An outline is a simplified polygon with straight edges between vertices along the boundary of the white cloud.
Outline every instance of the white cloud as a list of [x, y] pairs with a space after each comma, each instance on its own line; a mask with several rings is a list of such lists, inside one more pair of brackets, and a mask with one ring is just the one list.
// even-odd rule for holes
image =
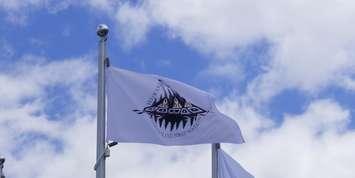
[[[80, 60], [70, 60], [57, 62], [53, 62], [48, 64], [43, 64], [45, 59], [37, 56], [25, 56], [20, 62], [15, 65], [18, 66], [14, 69], [6, 71], [6, 75], [0, 75], [0, 81], [2, 86], [0, 90], [0, 94], [3, 96], [0, 102], [0, 106], [11, 106], [18, 103], [23, 99], [34, 97], [40, 97], [48, 86], [53, 86], [59, 83], [63, 85], [70, 86], [74, 86], [82, 84], [81, 82], [90, 79], [90, 72], [95, 71], [93, 67], [82, 61], [87, 58], [85, 56]], [[68, 75], [68, 72], [72, 73], [72, 75]], [[67, 76], [64, 79], [63, 76]]]
[[110, 0], [87, 0], [89, 1], [81, 2], [85, 5], [87, 5], [92, 8], [102, 11], [104, 11], [109, 14], [113, 15], [117, 7], [120, 3], [120, 1]]
[[265, 121], [265, 119], [260, 119], [259, 115], [253, 116], [252, 114], [246, 115], [250, 109], [241, 109], [234, 104], [228, 104], [221, 108], [233, 114], [237, 114], [242, 130], [246, 130], [247, 143], [237, 148], [229, 145], [224, 147], [252, 173], [257, 177], [292, 178], [302, 178], [317, 177], [331, 178], [335, 177], [350, 178], [354, 176], [355, 172], [351, 167], [355, 162], [352, 151], [355, 149], [355, 131], [346, 129], [350, 121], [350, 112], [340, 106], [336, 102], [329, 100], [319, 100], [311, 103], [306, 111], [302, 114], [285, 116], [283, 122], [278, 126], [270, 127], [255, 133], [247, 131], [260, 128], [260, 123], [249, 124], [240, 118], [246, 117], [252, 121], [254, 120]]
[[219, 108], [223, 113], [227, 113], [230, 116], [236, 120], [242, 129], [242, 132], [244, 136], [248, 139], [255, 139], [260, 133], [273, 127], [275, 123], [273, 122], [271, 118], [268, 118], [259, 113], [258, 112], [255, 108], [249, 106], [244, 104], [243, 101], [234, 101], [236, 100], [231, 98], [227, 98], [218, 103]]
[[109, 0], [93, 0], [83, 1], [61, 0], [0, 0], [0, 10], [2, 10], [6, 16], [5, 19], [12, 24], [19, 25], [23, 26], [27, 24], [29, 18], [33, 13], [34, 11], [39, 10], [44, 10], [48, 12], [54, 14], [62, 11], [67, 9], [72, 6], [89, 8], [95, 11], [92, 12], [102, 12], [106, 15], [113, 15], [117, 7], [120, 3], [119, 1]]
[[[0, 7], [8, 13], [8, 19], [21, 23], [25, 23], [28, 10], [41, 8], [62, 10], [72, 5], [76, 5], [88, 7], [104, 12], [117, 21], [117, 30], [122, 38], [125, 47], [131, 47], [145, 41], [146, 36], [151, 28], [155, 26], [163, 27], [172, 38], [178, 38], [182, 40], [188, 45], [206, 54], [212, 54], [218, 58], [229, 58], [234, 60], [240, 58], [236, 56], [237, 49], [243, 48], [260, 40], [268, 40], [272, 46], [271, 50], [273, 55], [267, 65], [268, 69], [254, 80], [249, 82], [247, 95], [253, 100], [260, 102], [266, 101], [283, 90], [289, 88], [297, 88], [311, 93], [315, 93], [330, 85], [336, 84], [353, 74], [355, 37], [354, 31], [355, 27], [354, 2], [342, 0], [334, 1], [297, 1], [293, 0], [287, 1], [272, 0], [267, 2], [256, 0], [246, 2], [238, 0], [204, 1], [197, 0], [193, 1], [151, 0], [141, 1], [135, 4], [127, 2], [121, 2], [106, 0], [92, 0], [85, 2], [76, 3], [68, 1], [61, 2], [44, 0], [18, 1], [0, 0]], [[226, 76], [243, 68], [241, 63], [235, 63], [217, 62], [216, 68], [210, 67], [208, 73], [220, 76]]]
[[132, 7], [127, 4], [124, 4], [119, 7], [118, 13], [117, 11], [116, 17], [118, 24], [118, 28], [117, 28], [123, 40], [125, 46], [129, 48], [139, 43], [144, 41], [147, 33], [148, 33], [150, 26], [151, 23], [149, 18], [147, 12], [140, 8], [136, 8]]
[[[258, 128], [266, 126], [259, 123], [265, 122], [256, 118], [246, 122], [249, 126], [241, 123], [242, 128], [246, 128], [254, 131], [254, 139], [247, 132], [248, 138], [247, 144], [236, 149], [231, 149], [231, 146], [226, 146], [243, 164], [245, 167], [258, 177], [268, 177], [272, 176], [276, 178], [295, 177], [301, 178], [316, 177], [338, 177], [351, 178], [355, 173], [351, 167], [355, 160], [351, 157], [352, 151], [355, 147], [354, 142], [355, 136], [354, 132], [350, 131], [344, 132], [344, 126], [349, 120], [349, 112], [344, 110], [335, 103], [325, 100], [314, 102], [305, 113], [301, 115], [286, 117], [284, 123], [279, 127], [269, 128], [261, 132]], [[153, 177], [191, 177], [210, 176], [210, 171], [200, 171], [203, 170], [209, 170], [210, 157], [209, 146], [178, 148], [170, 148], [147, 145], [142, 146], [134, 144], [132, 145], [119, 145], [117, 149], [113, 151], [113, 155], [108, 162], [108, 176]], [[251, 111], [244, 111], [250, 118]], [[119, 167], [121, 170], [115, 172]]]
[[[289, 88], [297, 88], [312, 93], [317, 92], [324, 87], [336, 83], [352, 73], [355, 64], [353, 52], [355, 44], [355, 14], [353, 13], [355, 5], [352, 1], [323, 1], [319, 0], [313, 1], [281, 1], [277, 0], [267, 1], [242, 1], [238, 0], [204, 1], [197, 0], [193, 1], [184, 0], [180, 1], [164, 0], [147, 0], [142, 2], [140, 6], [130, 6], [126, 3], [124, 10], [140, 14], [147, 14], [149, 25], [139, 23], [141, 18], [130, 18], [130, 24], [137, 24], [133, 27], [129, 25], [119, 27], [133, 30], [140, 29], [147, 31], [147, 26], [160, 26], [165, 28], [171, 33], [183, 40], [186, 44], [208, 54], [213, 54], [219, 58], [233, 58], [237, 49], [255, 43], [262, 39], [268, 40], [273, 47], [271, 49], [273, 54], [268, 64], [268, 70], [249, 83], [248, 95], [255, 100], [266, 101], [284, 89]], [[142, 38], [142, 33], [130, 33], [126, 39]], [[231, 66], [232, 71], [239, 69]]]
[[226, 62], [221, 62], [213, 63], [209, 64], [209, 67], [202, 72], [201, 75], [206, 75], [207, 77], [216, 76], [221, 78], [225, 78], [231, 81], [236, 82], [237, 82], [244, 78], [244, 72], [245, 72], [240, 64], [236, 63], [235, 65], [235, 63], [224, 61]]
[[6, 15], [6, 20], [12, 23], [12, 24], [21, 25], [25, 25], [27, 24], [28, 14], [32, 11], [38, 9], [44, 9], [48, 10], [48, 12], [52, 13], [56, 13], [60, 11], [68, 8], [72, 3], [68, 0], [61, 1], [55, 0], [0, 0], [0, 8]]
[[5, 9], [6, 10], [18, 10], [24, 7], [32, 6], [41, 4], [45, 1], [41, 0], [29, 0], [25, 1], [17, 0], [1, 0], [0, 3], [1, 7]]
[[[0, 146], [1, 154], [5, 155], [7, 159], [5, 170], [8, 177], [32, 177], [37, 178], [54, 177], [94, 177], [95, 144], [96, 140], [95, 121], [95, 71], [94, 66], [86, 57], [51, 62], [31, 56], [26, 56], [11, 72], [5, 71], [0, 73], [1, 78], [8, 78], [0, 85], [10, 91], [1, 95], [9, 97], [0, 101], [4, 107], [0, 111]], [[355, 163], [352, 153], [355, 147], [355, 132], [346, 128], [350, 121], [350, 112], [332, 100], [320, 100], [312, 102], [308, 107], [305, 112], [299, 115], [286, 115], [281, 124], [276, 124], [253, 108], [229, 98], [222, 101], [218, 104], [221, 110], [232, 116], [238, 121], [247, 140], [246, 144], [237, 146], [223, 145], [223, 147], [247, 169], [257, 177], [291, 178], [326, 177], [334, 177], [351, 178], [355, 173], [352, 167]], [[107, 176], [112, 177], [121, 176], [154, 178], [165, 177], [210, 177], [210, 145], [178, 147], [167, 147], [144, 144], [120, 144], [112, 149], [112, 154], [107, 163]], [[44, 112], [49, 100], [46, 88], [51, 86], [64, 86], [63, 92], [68, 90], [72, 99], [66, 103], [75, 108], [72, 113], [63, 114], [61, 120], [55, 120], [49, 115]], [[24, 102], [27, 97], [31, 99]], [[29, 87], [20, 88], [25, 85]]]
[[[1, 95], [0, 104], [0, 154], [6, 156], [6, 174], [10, 177], [40, 177], [47, 173], [51, 169], [51, 165], [56, 164], [68, 163], [68, 165], [62, 165], [61, 169], [65, 169], [67, 176], [74, 174], [77, 170], [76, 168], [69, 169], [70, 164], [86, 165], [80, 161], [84, 160], [89, 165], [93, 158], [87, 155], [79, 154], [84, 152], [78, 145], [83, 144], [85, 145], [92, 144], [91, 139], [95, 137], [94, 133], [89, 130], [94, 130], [95, 124], [94, 119], [96, 107], [95, 102], [95, 85], [92, 85], [88, 82], [94, 82], [95, 69], [93, 64], [90, 63], [89, 57], [85, 57], [49, 62], [45, 59], [37, 56], [25, 56], [9, 70], [2, 70], [0, 74]], [[63, 98], [68, 106], [73, 108], [73, 112], [62, 114], [60, 120], [51, 117], [56, 113], [46, 113], [45, 109], [53, 104], [48, 96], [48, 88], [60, 86], [70, 93], [71, 100]], [[70, 160], [71, 154], [76, 154], [77, 160]], [[85, 150], [94, 152], [94, 147]], [[86, 143], [83, 137], [87, 139], [91, 143]], [[56, 175], [60, 178], [64, 173]], [[84, 171], [81, 171], [79, 175], [83, 175]], [[89, 171], [87, 175], [91, 175]]]
[[355, 80], [350, 77], [344, 77], [342, 81], [341, 80], [339, 84], [343, 87], [351, 91], [354, 91], [355, 89]]

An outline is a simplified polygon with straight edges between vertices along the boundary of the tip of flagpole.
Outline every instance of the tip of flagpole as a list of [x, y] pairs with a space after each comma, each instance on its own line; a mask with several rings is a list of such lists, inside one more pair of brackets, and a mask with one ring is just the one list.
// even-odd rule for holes
[[109, 29], [107, 25], [105, 24], [100, 24], [99, 26], [98, 24], [97, 31], [97, 35], [102, 38], [102, 37], [106, 37], [109, 31]]
[[5, 158], [0, 156], [0, 165], [1, 165], [5, 162]]

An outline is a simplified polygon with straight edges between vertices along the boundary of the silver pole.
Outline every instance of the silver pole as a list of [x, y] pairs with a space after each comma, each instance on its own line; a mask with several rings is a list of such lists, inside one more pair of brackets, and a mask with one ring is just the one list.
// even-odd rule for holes
[[218, 149], [220, 149], [220, 143], [213, 143], [212, 146], [212, 178], [218, 178]]
[[97, 142], [96, 173], [96, 178], [105, 178], [105, 164], [106, 156], [101, 156], [104, 155], [106, 150], [105, 139], [105, 71], [106, 65], [105, 67], [106, 51], [106, 45], [107, 35], [109, 30], [107, 26], [108, 25], [102, 24], [98, 26], [97, 30], [97, 34], [100, 38], [99, 43], [98, 68], [98, 93], [97, 98], [98, 96], [97, 109]]
[[5, 178], [3, 171], [5, 159], [6, 158], [0, 157], [0, 178]]

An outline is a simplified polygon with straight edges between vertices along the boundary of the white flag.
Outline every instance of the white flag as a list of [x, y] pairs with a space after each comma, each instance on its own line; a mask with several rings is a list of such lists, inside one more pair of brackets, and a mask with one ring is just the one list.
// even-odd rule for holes
[[254, 178], [254, 176], [249, 173], [244, 169], [241, 166], [238, 162], [237, 162], [231, 157], [221, 149], [218, 149], [218, 177], [221, 178]]
[[187, 145], [207, 143], [218, 143], [222, 142], [235, 143], [244, 143], [239, 127], [236, 122], [219, 112], [215, 106], [212, 98], [209, 94], [205, 92], [180, 82], [170, 79], [155, 75], [141, 74], [117, 68], [109, 67], [106, 72], [107, 92], [107, 140], [122, 142], [148, 143], [164, 145]]

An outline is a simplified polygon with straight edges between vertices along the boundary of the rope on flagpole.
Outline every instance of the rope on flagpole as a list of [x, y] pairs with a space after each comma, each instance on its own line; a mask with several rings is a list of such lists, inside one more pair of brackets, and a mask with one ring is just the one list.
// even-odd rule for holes
[[107, 144], [105, 148], [105, 151], [101, 153], [101, 154], [97, 160], [94, 166], [94, 170], [96, 171], [100, 161], [104, 158], [106, 158], [110, 156], [110, 150], [109, 148], [114, 146], [118, 144], [118, 142], [111, 142]]

